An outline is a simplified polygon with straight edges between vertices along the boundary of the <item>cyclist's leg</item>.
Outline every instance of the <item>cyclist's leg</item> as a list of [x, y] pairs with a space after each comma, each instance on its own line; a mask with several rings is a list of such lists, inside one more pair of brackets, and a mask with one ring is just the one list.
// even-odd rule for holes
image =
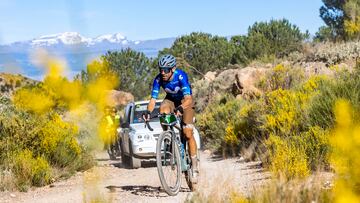
[[[175, 107], [174, 102], [171, 101], [165, 98], [161, 104], [160, 107], [160, 114], [164, 114], [162, 113], [168, 114], [174, 112]], [[167, 126], [162, 126], [162, 127], [164, 131], [167, 130]]]
[[183, 131], [186, 138], [188, 142], [189, 152], [191, 158], [193, 170], [193, 181], [196, 182], [197, 180], [197, 175], [199, 171], [198, 168], [197, 150], [197, 146], [196, 141], [194, 137], [193, 132], [194, 125], [193, 124], [194, 110], [191, 106], [191, 108], [184, 109], [183, 118], [183, 123], [184, 123], [183, 127]]

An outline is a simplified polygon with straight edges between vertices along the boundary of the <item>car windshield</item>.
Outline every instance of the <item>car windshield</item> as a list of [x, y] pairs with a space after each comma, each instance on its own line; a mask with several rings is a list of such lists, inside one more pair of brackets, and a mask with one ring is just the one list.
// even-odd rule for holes
[[[139, 104], [135, 105], [134, 112], [133, 123], [144, 123], [144, 120], [142, 118], [142, 114], [147, 112], [147, 107], [148, 103], [142, 103], [144, 104]], [[155, 107], [152, 113], [151, 112], [151, 116], [155, 116], [155, 115], [159, 114], [160, 106], [161, 102], [156, 102]], [[159, 118], [157, 117], [152, 119], [150, 120], [152, 121], [159, 122]]]

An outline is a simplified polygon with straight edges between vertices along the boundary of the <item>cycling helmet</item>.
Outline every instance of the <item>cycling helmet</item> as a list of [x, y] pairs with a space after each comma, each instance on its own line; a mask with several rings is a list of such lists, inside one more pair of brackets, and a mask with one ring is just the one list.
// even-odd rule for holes
[[111, 111], [111, 107], [109, 106], [105, 106], [104, 108], [104, 112], [107, 114], [109, 114]]
[[169, 54], [168, 54], [161, 56], [158, 62], [159, 69], [160, 68], [172, 68], [176, 66], [176, 59], [173, 55]]

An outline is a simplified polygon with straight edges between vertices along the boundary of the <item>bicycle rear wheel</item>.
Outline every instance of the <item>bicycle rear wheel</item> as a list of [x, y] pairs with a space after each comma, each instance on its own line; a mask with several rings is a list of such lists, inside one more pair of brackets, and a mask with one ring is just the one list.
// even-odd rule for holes
[[[185, 179], [188, 186], [191, 191], [196, 191], [198, 187], [198, 183], [194, 183], [192, 180], [193, 172], [192, 173], [193, 168], [190, 156], [188, 152], [188, 147], [186, 142], [186, 151], [185, 155], [187, 163], [191, 166], [186, 172], [185, 170]], [[197, 157], [198, 165], [198, 169], [200, 169], [200, 153], [198, 149], [197, 152]]]
[[[156, 156], [156, 160], [159, 177], [162, 185], [167, 194], [174, 196], [179, 192], [181, 184], [181, 163], [180, 152], [179, 147], [177, 143], [172, 144], [173, 140], [172, 141], [171, 132], [166, 131], [161, 133], [158, 139], [157, 143]], [[174, 146], [174, 149], [171, 147]]]

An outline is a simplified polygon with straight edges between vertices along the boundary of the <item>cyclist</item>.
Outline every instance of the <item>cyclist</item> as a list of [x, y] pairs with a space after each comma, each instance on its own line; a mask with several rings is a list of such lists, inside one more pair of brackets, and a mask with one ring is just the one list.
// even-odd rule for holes
[[117, 140], [118, 138], [116, 129], [119, 127], [120, 121], [120, 116], [115, 112], [117, 112], [116, 108], [107, 106], [105, 109], [105, 115], [102, 126], [103, 130], [102, 136], [101, 136], [104, 142], [105, 146], [104, 146], [107, 150], [111, 160], [116, 159], [116, 155], [118, 155], [120, 150], [118, 149]]
[[[166, 93], [166, 96], [160, 106], [160, 113], [175, 113], [178, 115], [182, 115], [182, 119], [183, 133], [186, 138], [188, 143], [189, 153], [191, 157], [193, 173], [192, 182], [196, 183], [199, 171], [198, 168], [197, 151], [197, 147], [196, 142], [193, 135], [193, 125], [194, 109], [192, 93], [191, 87], [189, 83], [187, 74], [181, 70], [176, 68], [176, 58], [172, 55], [168, 54], [161, 56], [158, 62], [159, 74], [155, 78], [153, 84], [151, 95], [151, 99], [148, 105], [146, 114], [144, 116], [144, 120], [149, 121], [151, 112], [153, 111], [160, 91], [160, 87], [162, 87]], [[166, 126], [163, 126], [163, 129], [166, 130]]]

